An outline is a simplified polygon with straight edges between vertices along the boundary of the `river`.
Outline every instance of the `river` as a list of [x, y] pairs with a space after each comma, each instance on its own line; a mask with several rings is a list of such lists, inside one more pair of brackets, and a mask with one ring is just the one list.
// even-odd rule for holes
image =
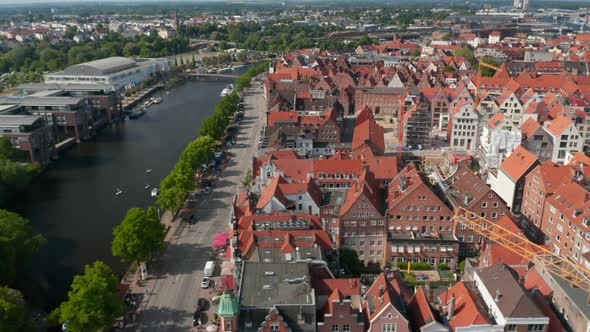
[[[74, 275], [82, 272], [85, 264], [100, 260], [105, 262], [121, 275], [126, 267], [111, 255], [112, 230], [123, 218], [130, 207], [144, 207], [154, 204], [155, 199], [150, 196], [150, 190], [160, 182], [169, 172], [187, 144], [198, 136], [200, 125], [204, 118], [213, 112], [221, 91], [231, 79], [209, 79], [205, 81], [188, 81], [172, 88], [169, 95], [159, 93], [164, 99], [163, 103], [151, 106], [143, 117], [103, 129], [95, 139], [76, 145], [50, 166], [44, 174], [35, 180], [28, 192], [14, 198], [8, 207], [29, 219], [35, 229], [47, 238], [48, 243], [35, 258], [26, 276], [19, 276], [19, 288], [24, 290], [30, 303], [50, 311], [64, 300]], [[120, 195], [114, 195], [117, 187], [124, 192]], [[146, 169], [153, 170], [146, 174]]]

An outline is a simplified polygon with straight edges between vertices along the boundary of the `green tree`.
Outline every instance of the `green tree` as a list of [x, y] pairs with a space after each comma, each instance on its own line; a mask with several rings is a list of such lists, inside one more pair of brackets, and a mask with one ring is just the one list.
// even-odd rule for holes
[[340, 248], [339, 253], [340, 265], [348, 275], [355, 277], [361, 276], [362, 268], [362, 264], [359, 259], [356, 251], [348, 248]]
[[[485, 77], [491, 77], [495, 74], [496, 70], [493, 69], [488, 67], [482, 66], [480, 64], [481, 68], [481, 75]], [[495, 67], [499, 66], [498, 65], [497, 62], [491, 57], [488, 56], [484, 57], [479, 61]]]
[[112, 243], [112, 252], [114, 256], [119, 257], [125, 262], [142, 262], [149, 261], [156, 253], [161, 252], [164, 248], [165, 227], [160, 221], [154, 207], [149, 207], [147, 212], [140, 208], [133, 208], [129, 209], [121, 224], [115, 227], [114, 232], [114, 239]]
[[123, 313], [124, 307], [124, 302], [118, 297], [118, 278], [106, 264], [100, 261], [96, 261], [93, 265], [85, 265], [84, 274], [75, 276], [68, 294], [68, 300], [61, 303], [59, 307], [52, 312], [51, 318], [62, 323], [68, 322], [68, 331], [79, 332], [91, 332], [109, 328], [113, 325], [116, 319]]
[[443, 72], [447, 73], [454, 72], [455, 70], [455, 68], [451, 66], [448, 65], [444, 67]]
[[28, 317], [28, 310], [24, 299], [21, 293], [17, 290], [6, 287], [0, 286], [0, 332], [13, 332], [30, 331], [31, 323]]
[[14, 157], [16, 152], [10, 141], [7, 137], [0, 137], [0, 159], [3, 160], [7, 160], [5, 159], [12, 160]]
[[241, 181], [242, 186], [245, 187], [249, 187], [252, 182], [253, 178], [253, 176], [251, 168], [248, 168], [246, 172], [245, 176]]
[[123, 55], [126, 57], [133, 57], [138, 56], [140, 52], [140, 48], [137, 43], [130, 42], [126, 44], [125, 45], [123, 49]]
[[467, 61], [469, 61], [472, 66], [474, 66], [477, 64], [477, 60], [473, 51], [467, 47], [465, 46], [460, 48], [455, 51], [455, 56], [460, 56], [465, 57]]
[[410, 56], [414, 58], [419, 57], [421, 55], [421, 51], [417, 49], [415, 49], [411, 52]]
[[0, 210], [0, 283], [9, 284], [15, 280], [18, 269], [22, 268], [38, 251], [46, 242], [45, 238], [41, 235], [34, 232], [32, 227], [27, 220], [15, 213], [5, 210]]

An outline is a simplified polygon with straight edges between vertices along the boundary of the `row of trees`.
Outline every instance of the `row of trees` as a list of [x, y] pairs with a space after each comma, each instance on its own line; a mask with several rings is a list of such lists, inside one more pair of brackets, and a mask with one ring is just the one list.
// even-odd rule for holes
[[161, 208], [172, 211], [178, 211], [183, 205], [188, 191], [194, 189], [195, 185], [195, 176], [196, 172], [204, 163], [208, 162], [213, 154], [215, 147], [215, 142], [212, 137], [204, 135], [198, 138], [189, 144], [182, 153], [177, 163], [169, 174], [160, 184], [160, 193], [156, 202]]
[[137, 57], [162, 57], [186, 51], [189, 43], [187, 39], [180, 37], [168, 39], [163, 39], [156, 34], [133, 37], [128, 38], [119, 33], [111, 32], [103, 38], [95, 41], [89, 40], [79, 44], [75, 43], [71, 40], [52, 44], [45, 40], [37, 41], [29, 45], [17, 47], [0, 54], [0, 73], [7, 72], [34, 72], [41, 73], [45, 71], [56, 71], [75, 64], [114, 56]]
[[13, 332], [28, 331], [32, 327], [32, 323], [29, 318], [29, 310], [21, 292], [10, 287], [16, 280], [17, 274], [46, 243], [46, 239], [41, 235], [34, 232], [28, 220], [17, 214], [6, 210], [0, 210], [0, 332]]
[[260, 74], [268, 71], [269, 63], [265, 62], [249, 69], [245, 74], [239, 77], [236, 81], [236, 87], [237, 91], [242, 91], [246, 88], [250, 87], [251, 81], [253, 78]]
[[[67, 300], [51, 313], [52, 320], [67, 324], [68, 331], [94, 331], [110, 327], [123, 314], [125, 307], [123, 300], [118, 296], [118, 279], [111, 269], [103, 262], [99, 261], [85, 267], [84, 274], [75, 276]], [[215, 149], [215, 142], [222, 138], [224, 130], [229, 123], [231, 117], [237, 111], [238, 95], [234, 93], [223, 97], [216, 107], [214, 113], [204, 121], [201, 127], [201, 136], [192, 142], [186, 147], [172, 171], [160, 184], [160, 193], [157, 202], [160, 207], [173, 211], [179, 210], [184, 202], [187, 192], [194, 188], [196, 171], [205, 163], [209, 161]], [[151, 207], [145, 210], [138, 208], [130, 208], [120, 225], [116, 226], [113, 232], [112, 253], [126, 263], [139, 263], [148, 262], [165, 248], [164, 240], [166, 231], [155, 208]]]

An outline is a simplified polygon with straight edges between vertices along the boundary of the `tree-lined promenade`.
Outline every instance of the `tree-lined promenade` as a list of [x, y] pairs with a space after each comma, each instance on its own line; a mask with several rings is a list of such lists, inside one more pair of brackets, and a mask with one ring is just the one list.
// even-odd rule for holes
[[[51, 318], [54, 322], [67, 323], [68, 332], [97, 331], [111, 327], [124, 312], [124, 301], [118, 295], [118, 279], [107, 265], [99, 261], [86, 266], [84, 273], [75, 277], [66, 300], [52, 313]], [[156, 202], [161, 209], [175, 212], [182, 208], [188, 192], [194, 190], [196, 185], [196, 175], [202, 165], [208, 163], [213, 156], [216, 146], [222, 139], [238, 108], [239, 97], [236, 92], [222, 98], [211, 115], [202, 122], [200, 136], [187, 145], [169, 175], [160, 183], [160, 194]], [[166, 232], [155, 207], [148, 207], [147, 209], [131, 208], [120, 225], [116, 226], [113, 232], [112, 253], [126, 263], [143, 266], [164, 250]], [[262, 64], [248, 71], [241, 80], [241, 88], [248, 87], [252, 78], [267, 68], [268, 64]]]

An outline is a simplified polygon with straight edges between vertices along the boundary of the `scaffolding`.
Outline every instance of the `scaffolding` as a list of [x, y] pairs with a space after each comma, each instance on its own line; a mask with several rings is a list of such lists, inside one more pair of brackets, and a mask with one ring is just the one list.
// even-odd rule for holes
[[500, 245], [506, 249], [536, 264], [540, 267], [556, 276], [561, 278], [573, 285], [590, 293], [590, 270], [584, 266], [552, 252], [543, 247], [533, 243], [523, 236], [515, 233], [508, 229], [479, 216], [472, 212], [462, 208], [457, 208], [455, 213], [454, 220], [459, 223], [464, 225], [490, 241]]

